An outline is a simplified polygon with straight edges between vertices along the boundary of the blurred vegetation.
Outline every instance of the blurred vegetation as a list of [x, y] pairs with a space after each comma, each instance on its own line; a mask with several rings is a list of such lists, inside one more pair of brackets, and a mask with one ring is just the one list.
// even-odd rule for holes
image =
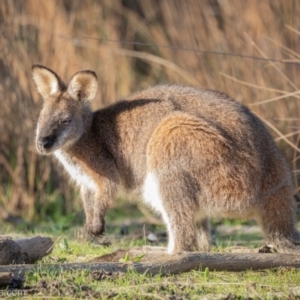
[[[40, 157], [35, 150], [34, 141], [36, 120], [42, 104], [31, 79], [31, 64], [38, 63], [51, 67], [67, 81], [77, 70], [92, 69], [98, 73], [99, 91], [94, 105], [94, 109], [110, 104], [129, 93], [155, 84], [166, 83], [185, 84], [223, 91], [247, 105], [265, 121], [291, 165], [297, 191], [299, 184], [299, 153], [298, 148], [300, 136], [299, 118], [300, 114], [298, 79], [300, 74], [300, 18], [300, 2], [296, 0], [271, 0], [267, 1], [251, 0], [169, 0], [153, 1], [131, 0], [87, 0], [83, 1], [77, 0], [0, 0], [0, 87], [2, 102], [0, 114], [0, 212], [3, 220], [13, 216], [23, 216], [27, 221], [55, 220], [61, 216], [82, 210], [79, 199], [56, 163], [49, 157]], [[170, 45], [178, 47], [235, 53], [276, 59], [296, 63], [288, 64], [243, 58], [236, 56], [218, 55], [158, 46], [156, 45]], [[120, 41], [127, 41], [132, 44], [125, 44]]]

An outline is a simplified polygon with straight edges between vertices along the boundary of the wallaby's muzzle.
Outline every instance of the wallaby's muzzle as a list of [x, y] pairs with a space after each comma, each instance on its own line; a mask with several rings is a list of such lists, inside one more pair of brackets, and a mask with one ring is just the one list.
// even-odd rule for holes
[[36, 146], [37, 149], [40, 153], [45, 154], [50, 151], [55, 142], [56, 138], [56, 136], [54, 135], [49, 135], [51, 136], [40, 137], [37, 139]]

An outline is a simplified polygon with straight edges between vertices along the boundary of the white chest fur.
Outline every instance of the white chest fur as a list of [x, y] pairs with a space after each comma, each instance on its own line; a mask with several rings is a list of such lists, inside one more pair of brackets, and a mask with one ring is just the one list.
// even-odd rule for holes
[[72, 158], [66, 153], [60, 150], [57, 150], [53, 153], [56, 157], [62, 164], [71, 177], [71, 179], [75, 181], [76, 184], [80, 187], [84, 186], [86, 188], [90, 190], [94, 190], [96, 189], [96, 185], [93, 179], [85, 173], [80, 165], [72, 160]]

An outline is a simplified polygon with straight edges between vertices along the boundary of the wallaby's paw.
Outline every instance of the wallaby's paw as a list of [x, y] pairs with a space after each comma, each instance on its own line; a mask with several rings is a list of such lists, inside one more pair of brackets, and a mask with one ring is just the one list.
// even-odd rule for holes
[[104, 235], [105, 231], [105, 223], [103, 220], [103, 222], [96, 224], [97, 225], [93, 224], [92, 225], [86, 224], [86, 230], [89, 235], [93, 238], [96, 237], [100, 237]]

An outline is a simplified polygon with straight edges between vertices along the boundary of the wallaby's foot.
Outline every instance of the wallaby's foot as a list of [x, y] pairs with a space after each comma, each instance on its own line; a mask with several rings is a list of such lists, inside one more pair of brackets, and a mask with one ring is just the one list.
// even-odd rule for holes
[[280, 224], [279, 228], [276, 226], [270, 228], [271, 223], [269, 222], [268, 226], [264, 228], [267, 238], [268, 244], [272, 245], [278, 252], [283, 253], [289, 253], [300, 254], [300, 234], [294, 227], [293, 221], [290, 219], [286, 219], [284, 223]]
[[277, 245], [275, 245], [276, 250], [281, 253], [294, 254], [300, 254], [300, 245], [296, 245], [291, 243], [292, 244], [286, 245], [288, 244], [282, 245], [283, 244]]
[[95, 222], [91, 224], [86, 223], [86, 230], [89, 235], [93, 238], [98, 237], [102, 237], [104, 235], [105, 229], [105, 221], [103, 220], [101, 221], [100, 221], [95, 224]]
[[183, 252], [191, 252], [198, 251], [198, 233], [196, 229], [196, 224], [194, 224], [193, 220], [186, 220], [179, 215], [174, 214], [175, 218], [172, 218], [172, 216], [165, 216], [165, 220], [167, 224], [169, 239], [167, 252], [170, 254], [175, 254]]
[[273, 194], [269, 198], [265, 200], [259, 211], [260, 215], [258, 220], [266, 236], [267, 243], [273, 245], [276, 250], [281, 253], [296, 253], [300, 254], [300, 234], [295, 227], [296, 223], [296, 213], [297, 209], [295, 200], [293, 196], [293, 190], [291, 184], [284, 184]]
[[179, 213], [172, 216], [165, 216], [169, 234], [169, 240], [167, 253], [174, 254], [184, 252], [208, 251], [209, 247], [209, 232], [207, 233], [204, 226], [199, 228], [197, 223], [197, 225], [193, 222], [192, 218], [185, 218], [185, 216]]
[[272, 242], [277, 251], [281, 253], [300, 254], [300, 233], [297, 231], [296, 231], [289, 237], [276, 237]]

